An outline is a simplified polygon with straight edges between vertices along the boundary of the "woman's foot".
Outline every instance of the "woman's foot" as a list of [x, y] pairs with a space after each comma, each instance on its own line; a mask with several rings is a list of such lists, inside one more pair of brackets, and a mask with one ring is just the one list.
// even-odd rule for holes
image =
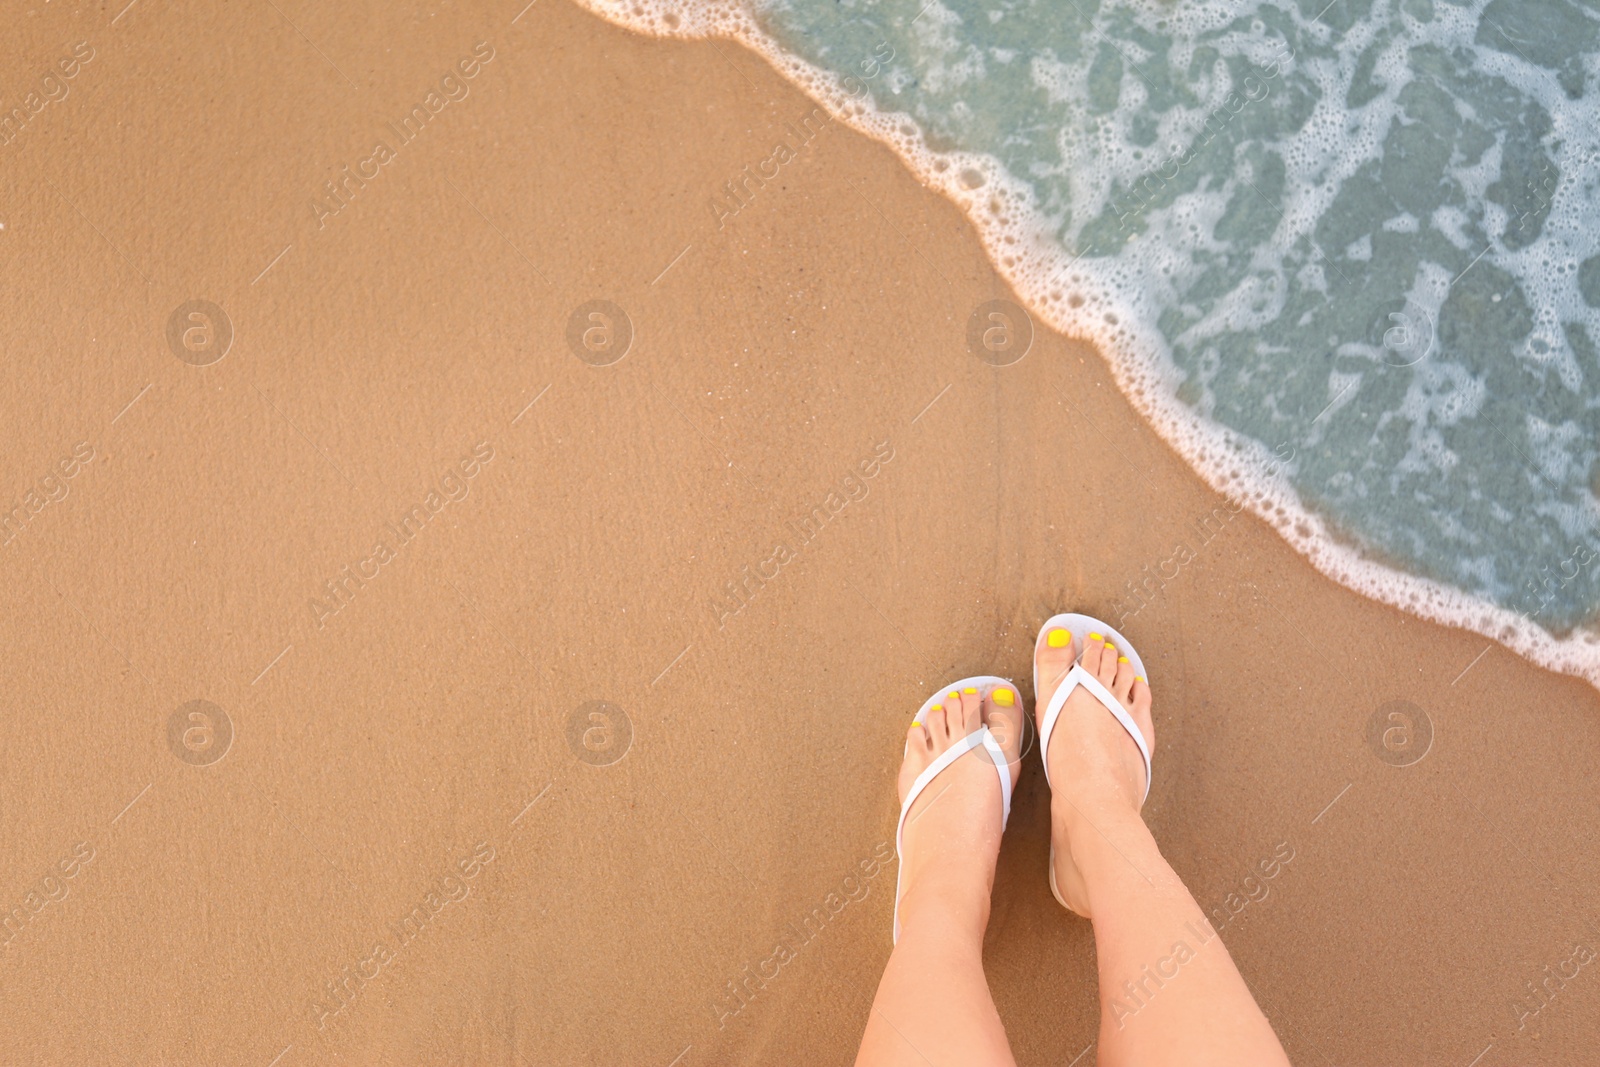
[[[1086, 918], [1091, 916], [1088, 893], [1072, 850], [1074, 835], [1092, 834], [1097, 820], [1138, 814], [1146, 788], [1144, 761], [1135, 743], [1115, 717], [1085, 688], [1079, 685], [1067, 699], [1052, 734], [1047, 758], [1052, 786], [1052, 854], [1054, 885], [1071, 910]], [[1104, 684], [1128, 711], [1153, 752], [1154, 742], [1150, 688], [1144, 679], [1135, 675], [1134, 665], [1099, 633], [1074, 634], [1059, 627], [1041, 636], [1036, 651], [1038, 687], [1035, 713], [1039, 723], [1063, 677], [1081, 657], [1082, 667]]]
[[[1002, 795], [995, 764], [982, 746], [972, 749], [938, 774], [915, 800], [904, 827], [899, 909], [902, 933], [920, 923], [952, 924], [980, 940], [987, 922], [991, 889], [1002, 831]], [[897, 787], [902, 802], [918, 776], [948, 748], [987, 724], [1008, 761], [1013, 788], [1018, 776], [1024, 713], [1017, 692], [1011, 687], [998, 687], [985, 698], [974, 688], [951, 692], [911, 727]]]

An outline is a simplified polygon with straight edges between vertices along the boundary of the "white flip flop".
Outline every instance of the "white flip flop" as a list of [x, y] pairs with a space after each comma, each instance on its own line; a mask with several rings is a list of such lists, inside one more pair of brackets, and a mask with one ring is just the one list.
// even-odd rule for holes
[[[1012, 794], [1011, 770], [1005, 754], [987, 726], [982, 725], [936, 758], [915, 780], [902, 806], [896, 832], [896, 860], [903, 854], [903, 834], [910, 809], [920, 795], [940, 773], [969, 751], [980, 746], [986, 751], [999, 773], [1003, 805], [1001, 827], [1003, 831], [1009, 818]], [[1010, 688], [1018, 701], [1016, 707], [1022, 709], [1020, 693], [1014, 683], [1007, 679], [995, 676], [976, 676], [963, 679], [943, 688], [927, 699], [912, 720], [920, 723], [932, 707], [943, 702], [951, 690], [978, 688], [981, 699], [986, 699], [995, 688]], [[902, 861], [898, 865], [893, 932], [893, 938], [897, 943], [901, 930], [898, 910], [901, 894], [904, 865]]]
[[[1097, 678], [1082, 667], [1080, 655], [1051, 698], [1039, 726], [1039, 746], [1046, 778], [1049, 783], [1048, 748], [1060, 712], [1074, 689], [1082, 685], [1108, 710], [1134, 741], [1142, 756], [1146, 773], [1146, 785], [1141, 804], [1148, 797], [1151, 781], [1151, 755], [1147, 741], [1130, 715], [1110, 691]], [[1081, 649], [1091, 632], [1099, 633], [1133, 664], [1136, 674], [1149, 683], [1149, 675], [1138, 653], [1127, 639], [1107, 623], [1084, 614], [1065, 613], [1054, 616], [1045, 622], [1036, 638], [1035, 650], [1048, 630], [1059, 628], [1068, 630]], [[1054, 846], [1052, 842], [1049, 871], [1050, 888], [1057, 901], [1070, 910], [1057, 885], [1054, 864]], [[1039, 693], [1038, 660], [1036, 654], [1033, 680], [1036, 701]]]

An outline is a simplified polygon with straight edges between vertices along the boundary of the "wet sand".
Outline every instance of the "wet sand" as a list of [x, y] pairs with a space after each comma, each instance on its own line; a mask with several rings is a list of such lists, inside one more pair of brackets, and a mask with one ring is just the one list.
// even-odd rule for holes
[[[980, 671], [1027, 681], [1034, 630], [1057, 609], [1123, 615], [1156, 684], [1156, 776], [1146, 815], [1299, 1063], [1573, 1064], [1600, 1039], [1600, 968], [1569, 962], [1598, 947], [1600, 695], [1485, 643], [1365, 601], [1319, 576], [1263, 524], [1204, 487], [1123, 401], [1096, 350], [1040, 330], [1020, 363], [993, 368], [967, 350], [968, 316], [1007, 293], [957, 209], [918, 185], [884, 148], [830, 121], [753, 55], [728, 42], [664, 43], [627, 34], [561, 1], [421, 8], [150, 4], [39, 8], [1, 48], [2, 102], [27, 114], [0, 151], [11, 195], [3, 211], [5, 474], [5, 717], [0, 1058], [8, 1062], [721, 1064], [848, 1062], [890, 947], [895, 776], [906, 717], [936, 685]], [[1021, 1064], [1067, 1064], [1095, 1039], [1097, 1019], [1092, 933], [1052, 901], [1045, 879], [1047, 793], [1030, 756], [1000, 862], [989, 948], [991, 983]], [[782, 140], [793, 154], [732, 213], [711, 203]], [[1154, 574], [1149, 601], [1130, 614], [1128, 583]]]

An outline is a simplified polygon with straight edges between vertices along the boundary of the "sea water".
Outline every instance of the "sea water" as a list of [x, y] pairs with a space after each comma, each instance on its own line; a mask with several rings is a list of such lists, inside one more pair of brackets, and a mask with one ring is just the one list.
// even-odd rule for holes
[[1098, 341], [1136, 406], [1212, 486], [1244, 500], [1327, 574], [1377, 599], [1498, 639], [1544, 665], [1600, 680], [1600, 483], [1600, 3], [1595, 0], [1328, 0], [1176, 3], [1106, 0], [759, 0], [583, 0], [596, 13], [645, 32], [675, 36], [731, 35], [751, 45], [837, 116], [891, 145], [917, 174], [966, 209], [997, 266], [1036, 315], [1064, 332]]

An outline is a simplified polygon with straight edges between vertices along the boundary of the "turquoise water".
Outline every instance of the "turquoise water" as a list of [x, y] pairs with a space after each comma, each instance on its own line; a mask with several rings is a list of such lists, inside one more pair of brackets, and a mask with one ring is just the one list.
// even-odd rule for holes
[[[956, 158], [987, 160], [994, 222], [974, 198], [965, 203], [1006, 275], [1047, 320], [1101, 339], [1141, 407], [1213, 484], [1252, 476], [1221, 471], [1246, 452], [1292, 458], [1252, 491], [1262, 514], [1279, 510], [1279, 528], [1329, 572], [1370, 593], [1512, 641], [1547, 662], [1594, 675], [1593, 624], [1600, 609], [1600, 508], [1595, 470], [1600, 414], [1600, 5], [1549, 0], [1359, 0], [1206, 4], [1119, 3], [1094, 0], [761, 0], [731, 20], [691, 4], [661, 4], [649, 20], [654, 32], [731, 32], [766, 49], [780, 68], [826, 101], [863, 101], [881, 133], [927, 178]], [[1042, 243], [1055, 253], [1005, 254]]]

